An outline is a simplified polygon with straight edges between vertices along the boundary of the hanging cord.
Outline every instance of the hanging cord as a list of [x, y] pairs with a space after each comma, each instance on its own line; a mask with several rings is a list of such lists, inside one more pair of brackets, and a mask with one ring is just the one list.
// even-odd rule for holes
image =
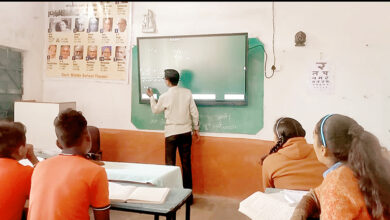
[[272, 72], [273, 73], [269, 76], [266, 75], [266, 71], [265, 73], [265, 77], [268, 78], [268, 79], [273, 77], [276, 67], [275, 66], [276, 59], [275, 56], [274, 42], [275, 34], [275, 26], [274, 17], [275, 19], [274, 12], [274, 0], [272, 3], [272, 23], [273, 27], [272, 44], [273, 56], [274, 60], [273, 60], [274, 62], [272, 68], [271, 66]]
[[263, 48], [265, 55], [264, 72], [265, 77], [269, 79], [273, 77], [276, 68], [275, 65], [275, 58], [274, 41], [275, 30], [274, 13], [274, 2], [272, 2], [272, 8], [273, 26], [273, 38], [272, 45], [273, 51], [274, 63], [272, 67], [271, 66], [272, 72], [273, 73], [269, 76], [267, 76], [267, 65], [268, 55], [263, 45], [259, 45], [249, 48], [249, 50], [257, 47], [260, 46]]
[[[257, 47], [261, 46], [262, 47], [265, 54], [265, 58], [264, 69], [264, 73], [266, 78], [270, 78], [271, 77], [267, 77], [267, 72], [266, 74], [267, 67], [266, 69], [267, 65], [267, 62], [268, 56], [266, 51], [263, 45], [259, 45], [255, 46], [248, 49], [250, 50]], [[272, 78], [273, 73], [271, 76]]]

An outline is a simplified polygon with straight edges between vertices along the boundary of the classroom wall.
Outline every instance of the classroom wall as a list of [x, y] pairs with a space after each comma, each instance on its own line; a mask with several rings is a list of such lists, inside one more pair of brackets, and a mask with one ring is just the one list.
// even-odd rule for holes
[[0, 45], [13, 48], [22, 51], [23, 61], [23, 86], [24, 92], [22, 98], [25, 100], [42, 100], [43, 92], [42, 75], [43, 77], [43, 52], [44, 42], [43, 40], [46, 36], [44, 23], [45, 17], [45, 13], [44, 9], [45, 3], [35, 2], [0, 2], [0, 28], [1, 32], [0, 37]]
[[[230, 198], [243, 199], [249, 196], [256, 191], [263, 191], [260, 160], [261, 156], [266, 154], [273, 145], [272, 141], [265, 141], [252, 139], [220, 137], [201, 137], [199, 142], [193, 143], [191, 157], [192, 163], [193, 185], [193, 190], [194, 194], [203, 194], [230, 197]], [[154, 132], [146, 132], [130, 130], [108, 129], [100, 129], [102, 157], [103, 161], [114, 161], [138, 163], [159, 164], [165, 164], [164, 134]], [[181, 166], [178, 152], [177, 154], [177, 164]]]
[[[390, 79], [387, 65], [390, 34], [388, 30], [390, 2], [275, 2], [275, 61], [277, 69], [273, 78], [264, 80], [264, 128], [256, 135], [226, 134], [201, 132], [202, 138], [200, 143], [194, 144], [193, 153], [194, 192], [215, 195], [220, 195], [241, 198], [256, 190], [261, 190], [261, 168], [257, 163], [261, 156], [265, 154], [272, 144], [272, 127], [276, 119], [282, 116], [290, 116], [300, 121], [307, 132], [307, 141], [312, 142], [312, 133], [315, 123], [326, 113], [340, 113], [349, 115], [354, 118], [368, 130], [378, 136], [382, 144], [390, 149], [390, 117], [387, 113], [390, 109], [390, 90], [388, 86]], [[163, 132], [138, 131], [131, 123], [131, 84], [107, 83], [71, 80], [55, 80], [43, 78], [44, 60], [46, 49], [43, 43], [47, 33], [44, 19], [47, 15], [45, 8], [47, 3], [38, 3], [14, 2], [12, 3], [0, 3], [0, 17], [3, 21], [0, 26], [4, 32], [0, 36], [0, 44], [24, 50], [24, 99], [34, 99], [47, 102], [61, 102], [76, 101], [78, 110], [82, 110], [90, 124], [101, 128], [103, 159], [114, 161], [121, 161], [163, 164]], [[132, 46], [136, 41], [136, 37], [147, 36], [201, 34], [248, 32], [250, 37], [257, 37], [263, 42], [268, 55], [267, 71], [270, 75], [270, 65], [274, 62], [272, 44], [272, 2], [132, 2]], [[335, 78], [333, 90], [328, 93], [321, 93], [309, 90], [308, 86], [312, 65], [320, 59], [328, 61]], [[156, 20], [157, 34], [145, 34], [140, 31], [144, 15], [148, 9], [153, 10]], [[294, 47], [294, 36], [299, 31], [304, 31], [307, 36], [306, 47]]]
[[[215, 133], [201, 133], [205, 136], [248, 138], [266, 140], [273, 140], [272, 127], [275, 120], [281, 116], [294, 117], [302, 123], [307, 132], [308, 141], [312, 141], [312, 131], [316, 122], [327, 113], [340, 113], [349, 115], [357, 120], [368, 130], [377, 135], [385, 146], [390, 147], [390, 117], [384, 112], [389, 112], [390, 90], [386, 85], [390, 82], [387, 64], [387, 54], [390, 48], [388, 41], [390, 34], [386, 25], [390, 20], [390, 3], [386, 2], [275, 2], [275, 51], [277, 71], [273, 78], [264, 80], [264, 128], [256, 135], [223, 134]], [[258, 37], [264, 44], [268, 54], [267, 71], [270, 75], [270, 68], [273, 62], [272, 43], [272, 2], [132, 2], [132, 46], [136, 41], [136, 37], [145, 36], [248, 32], [250, 37]], [[91, 124], [104, 128], [121, 129], [136, 129], [130, 122], [131, 112], [131, 91], [130, 84], [114, 84], [68, 80], [45, 80], [43, 84], [43, 101], [76, 101], [78, 109], [85, 113]], [[328, 61], [335, 78], [335, 88], [329, 93], [320, 93], [307, 89], [313, 64], [320, 59]], [[154, 12], [157, 28], [157, 34], [145, 34], [141, 32], [143, 16], [149, 8]], [[307, 36], [306, 47], [295, 47], [294, 36], [299, 31], [304, 31]]]

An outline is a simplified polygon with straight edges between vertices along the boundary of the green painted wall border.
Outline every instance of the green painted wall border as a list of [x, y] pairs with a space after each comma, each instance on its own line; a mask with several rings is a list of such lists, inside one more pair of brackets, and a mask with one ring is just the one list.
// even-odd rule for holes
[[[200, 117], [200, 132], [227, 133], [255, 134], [263, 128], [264, 121], [263, 117], [264, 113], [263, 109], [264, 91], [264, 45], [256, 38], [248, 38], [248, 55], [247, 78], [247, 89], [248, 105], [244, 106], [198, 106]], [[136, 128], [148, 130], [164, 130], [164, 114], [152, 114], [149, 104], [140, 104], [139, 101], [138, 57], [137, 46], [132, 47], [132, 92], [131, 121]]]

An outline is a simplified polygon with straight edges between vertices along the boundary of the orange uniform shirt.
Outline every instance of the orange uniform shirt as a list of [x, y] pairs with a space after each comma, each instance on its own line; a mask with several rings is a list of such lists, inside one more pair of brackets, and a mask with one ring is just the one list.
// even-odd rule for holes
[[262, 172], [263, 184], [264, 188], [276, 188], [296, 190], [309, 190], [310, 188], [314, 188], [320, 185], [323, 180], [323, 172], [328, 169], [325, 165], [319, 162], [313, 148], [313, 145], [307, 143], [304, 137], [295, 137], [288, 140], [279, 151], [268, 156], [263, 163]]
[[108, 191], [108, 184], [107, 175], [105, 169], [80, 156], [68, 155], [59, 155], [41, 162], [36, 166], [32, 176], [31, 192], [30, 194], [28, 219], [33, 220], [62, 220], [66, 219], [89, 220], [89, 207], [96, 209], [106, 209], [110, 207], [110, 203]]
[[33, 171], [33, 167], [29, 166], [23, 166], [17, 161], [13, 159], [5, 158], [0, 158], [0, 219], [9, 220], [20, 220], [22, 216], [22, 212], [26, 201], [29, 195], [31, 182], [31, 178]]
[[329, 220], [333, 219], [335, 220], [344, 219], [367, 220], [371, 219], [368, 213], [365, 203], [363, 195], [360, 190], [358, 183], [358, 179], [354, 176], [353, 171], [347, 166], [343, 165], [327, 174], [322, 184], [314, 190], [319, 201], [321, 210], [320, 219], [323, 220]]

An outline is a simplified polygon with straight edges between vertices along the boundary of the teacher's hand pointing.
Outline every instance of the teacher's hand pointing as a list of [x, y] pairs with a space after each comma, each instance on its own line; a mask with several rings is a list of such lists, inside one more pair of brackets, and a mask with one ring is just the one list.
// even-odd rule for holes
[[152, 88], [148, 88], [146, 92], [146, 93], [149, 97], [153, 96], [153, 93]]

